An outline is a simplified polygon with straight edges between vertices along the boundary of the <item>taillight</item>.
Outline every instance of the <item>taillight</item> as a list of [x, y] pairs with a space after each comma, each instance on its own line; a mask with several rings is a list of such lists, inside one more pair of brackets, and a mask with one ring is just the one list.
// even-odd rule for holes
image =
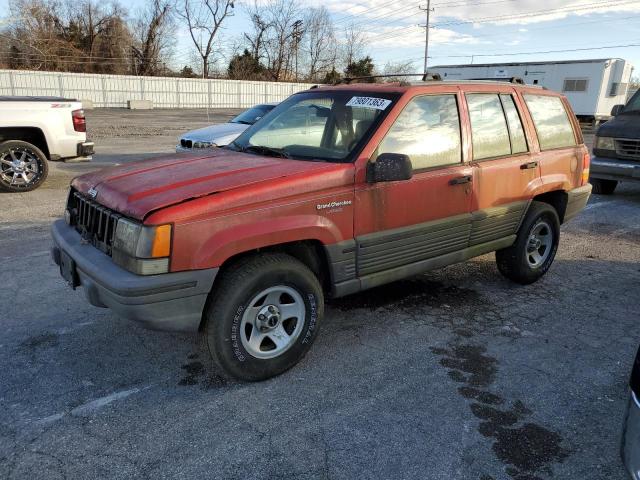
[[590, 170], [590, 156], [588, 152], [585, 152], [583, 156], [583, 164], [581, 181], [581, 185], [585, 185], [587, 184], [589, 180]]
[[74, 130], [78, 132], [86, 132], [86, 121], [85, 114], [83, 109], [79, 109], [72, 112], [72, 118]]

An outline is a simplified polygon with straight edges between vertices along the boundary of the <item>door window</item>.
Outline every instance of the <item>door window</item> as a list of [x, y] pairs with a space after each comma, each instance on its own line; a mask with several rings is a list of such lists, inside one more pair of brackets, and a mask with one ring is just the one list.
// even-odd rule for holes
[[576, 141], [572, 125], [564, 105], [561, 98], [553, 96], [537, 95], [526, 94], [524, 97], [532, 117], [536, 129], [541, 150], [546, 150], [558, 148], [576, 146]]
[[473, 153], [473, 159], [478, 160], [509, 155], [511, 154], [511, 146], [509, 132], [500, 99], [498, 94], [486, 94], [470, 94], [466, 95], [467, 102], [470, 116], [472, 135]]
[[508, 124], [511, 143], [511, 153], [515, 154], [527, 152], [528, 148], [526, 138], [520, 117], [516, 107], [512, 96], [504, 94], [500, 96]]
[[412, 162], [414, 171], [434, 167], [460, 163], [462, 156], [459, 114], [455, 95], [449, 95], [433, 95], [416, 97], [410, 101], [398, 117], [381, 143], [378, 148], [378, 155], [385, 153], [394, 153], [408, 155]]

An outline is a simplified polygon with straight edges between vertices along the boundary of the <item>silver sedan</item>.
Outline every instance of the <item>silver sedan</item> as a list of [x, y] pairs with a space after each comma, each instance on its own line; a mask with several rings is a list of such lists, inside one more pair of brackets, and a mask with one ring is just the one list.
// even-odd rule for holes
[[264, 104], [252, 107], [231, 120], [227, 123], [210, 126], [187, 132], [180, 137], [176, 148], [176, 152], [191, 152], [195, 149], [201, 149], [226, 146], [234, 140], [250, 126], [254, 124], [277, 105], [271, 104]]

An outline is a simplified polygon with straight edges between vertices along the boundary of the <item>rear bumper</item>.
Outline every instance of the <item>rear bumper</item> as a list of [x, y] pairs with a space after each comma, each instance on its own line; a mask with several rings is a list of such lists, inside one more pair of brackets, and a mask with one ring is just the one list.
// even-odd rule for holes
[[77, 156], [80, 157], [85, 157], [93, 155], [95, 152], [94, 147], [94, 143], [92, 142], [82, 142], [77, 145]]
[[590, 176], [594, 178], [610, 180], [625, 181], [640, 181], [640, 161], [617, 159], [595, 156], [591, 158], [590, 171]]
[[590, 197], [592, 189], [592, 184], [588, 184], [572, 190], [568, 192], [567, 206], [564, 214], [563, 222], [567, 222], [576, 216], [579, 212], [583, 210], [587, 203]]
[[623, 429], [621, 451], [622, 459], [628, 472], [633, 480], [640, 480], [640, 402], [636, 396], [632, 391], [629, 401]]
[[139, 322], [151, 329], [177, 331], [196, 331], [199, 327], [206, 300], [218, 271], [218, 268], [147, 276], [135, 275], [114, 264], [111, 258], [92, 246], [82, 242], [79, 234], [62, 220], [57, 220], [51, 228], [53, 243], [51, 254], [55, 263], [60, 266], [61, 251], [67, 254], [75, 263], [78, 278], [87, 299], [94, 306], [110, 308], [123, 317]]

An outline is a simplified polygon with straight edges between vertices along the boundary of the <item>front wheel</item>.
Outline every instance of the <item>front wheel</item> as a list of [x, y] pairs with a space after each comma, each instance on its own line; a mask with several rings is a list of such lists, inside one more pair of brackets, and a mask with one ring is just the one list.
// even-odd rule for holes
[[226, 270], [216, 282], [216, 286], [205, 312], [205, 338], [211, 358], [219, 373], [225, 373], [242, 380], [251, 381], [263, 380], [280, 374], [292, 367], [306, 354], [317, 334], [324, 309], [323, 293], [318, 279], [305, 265], [289, 255], [274, 253], [246, 258]]
[[24, 192], [34, 190], [42, 184], [48, 175], [48, 168], [46, 156], [41, 150], [28, 142], [12, 140], [0, 143], [0, 189], [9, 192]]
[[520, 228], [515, 242], [512, 246], [496, 252], [496, 260], [499, 271], [506, 277], [515, 282], [525, 285], [535, 282], [547, 272], [554, 260], [559, 245], [560, 229], [559, 219], [556, 210], [549, 204], [533, 201]]

